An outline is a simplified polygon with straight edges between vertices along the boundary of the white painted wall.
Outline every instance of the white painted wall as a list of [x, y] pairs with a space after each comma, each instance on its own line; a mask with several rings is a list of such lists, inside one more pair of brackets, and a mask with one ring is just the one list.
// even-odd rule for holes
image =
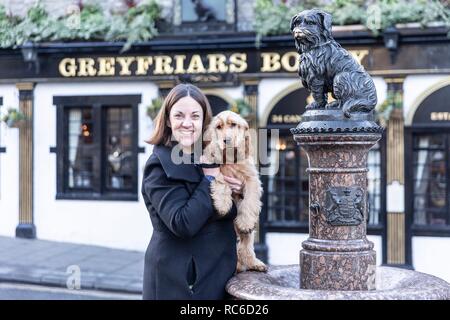
[[[19, 129], [13, 128], [8, 128], [4, 123], [0, 123], [0, 146], [6, 147], [6, 153], [0, 153], [0, 235], [5, 236], [15, 236], [15, 230], [19, 220], [19, 169]], [[3, 97], [3, 104], [2, 109], [6, 109], [10, 107], [18, 108], [19, 104], [18, 91], [14, 85], [0, 85], [0, 96]]]
[[296, 78], [290, 78], [288, 79], [262, 79], [259, 84], [258, 91], [258, 114], [259, 118], [258, 120], [261, 126], [265, 126], [265, 123], [261, 123], [261, 121], [264, 121], [267, 114], [270, 110], [268, 111], [269, 105], [274, 98], [282, 91], [292, 85], [299, 82], [300, 80]]
[[383, 103], [387, 96], [387, 85], [383, 78], [384, 77], [372, 77], [373, 80], [376, 88], [377, 96], [377, 105], [379, 105]]
[[[125, 249], [144, 250], [148, 244], [152, 231], [151, 223], [140, 193], [140, 186], [143, 168], [152, 148], [144, 143], [144, 139], [148, 138], [151, 132], [151, 120], [145, 115], [145, 108], [157, 94], [157, 87], [149, 82], [109, 82], [81, 83], [71, 82], [65, 83], [38, 84], [35, 89], [34, 148], [34, 213], [37, 237], [43, 239], [105, 246]], [[138, 155], [138, 187], [139, 201], [107, 201], [55, 200], [56, 190], [56, 154], [48, 152], [50, 147], [56, 146], [56, 107], [52, 104], [53, 96], [96, 95], [115, 95], [118, 94], [141, 94], [141, 103], [139, 107], [139, 137], [138, 146], [146, 146], [146, 153]]]
[[441, 278], [450, 283], [450, 238], [438, 237], [412, 237], [412, 250], [413, 266], [416, 271], [427, 273]]
[[[299, 264], [299, 253], [302, 248], [301, 243], [308, 239], [308, 234], [294, 233], [273, 233], [271, 232], [266, 234], [266, 241], [268, 248], [268, 263], [272, 265], [280, 265]], [[376, 252], [377, 265], [381, 265], [382, 261], [382, 237], [370, 235], [366, 237], [374, 243], [374, 249]]]

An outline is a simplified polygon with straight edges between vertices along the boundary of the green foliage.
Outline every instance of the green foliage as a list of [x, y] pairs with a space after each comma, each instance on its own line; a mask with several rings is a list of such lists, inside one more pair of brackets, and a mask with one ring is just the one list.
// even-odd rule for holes
[[[450, 28], [450, 7], [437, 0], [377, 0], [373, 1], [357, 0], [338, 0], [329, 2], [330, 3], [323, 8], [333, 16], [333, 24], [338, 25], [361, 24], [370, 30], [376, 35], [381, 31], [390, 26], [400, 23], [404, 23], [417, 22], [424, 26], [432, 22], [439, 22], [443, 23]], [[288, 8], [283, 2], [276, 4], [271, 0], [257, 0], [255, 8], [255, 17], [254, 28], [259, 36], [285, 34], [289, 32], [289, 20], [295, 14], [305, 9], [309, 9], [313, 7], [321, 7], [318, 2], [310, 1], [302, 7], [294, 7]]]
[[24, 121], [26, 120], [26, 116], [20, 111], [14, 108], [8, 108], [6, 112], [2, 115], [1, 120], [2, 121], [9, 127], [17, 127], [19, 123]]
[[351, 1], [347, 0], [339, 0], [335, 1], [332, 1], [329, 5], [324, 8], [325, 11], [333, 14], [333, 23], [339, 25], [344, 25], [357, 24], [364, 20], [365, 14], [365, 10], [364, 6], [365, 2], [364, 0], [355, 0]]
[[237, 99], [231, 107], [230, 111], [232, 111], [239, 114], [244, 118], [245, 118], [249, 117], [252, 113], [252, 109], [250, 105], [243, 99]]
[[156, 21], [161, 14], [161, 10], [155, 1], [145, 1], [141, 5], [129, 9], [125, 16], [121, 15], [114, 15], [112, 21], [113, 23], [109, 31], [106, 36], [106, 39], [115, 41], [120, 40], [127, 40], [122, 51], [125, 51], [129, 49], [133, 43], [147, 40], [158, 34], [155, 24]]
[[124, 15], [114, 14], [106, 15], [98, 5], [85, 5], [82, 10], [57, 18], [51, 17], [40, 2], [30, 8], [24, 18], [20, 18], [7, 15], [4, 7], [0, 5], [0, 48], [17, 47], [27, 42], [35, 43], [49, 41], [125, 41], [122, 51], [128, 50], [133, 44], [139, 41], [146, 41], [158, 34], [155, 23], [160, 16], [161, 9], [155, 0], [148, 0], [135, 7], [129, 9]]
[[282, 2], [275, 6], [271, 0], [256, 0], [254, 28], [259, 36], [274, 35], [282, 34], [288, 32], [289, 28], [290, 18], [294, 15], [300, 11], [301, 11], [305, 8], [300, 5], [292, 7], [287, 6], [286, 4]]
[[376, 115], [378, 120], [382, 126], [386, 127], [387, 121], [389, 120], [391, 112], [395, 109], [402, 109], [403, 104], [402, 93], [398, 91], [390, 90], [388, 90], [386, 99], [381, 104], [376, 107]]
[[151, 119], [155, 119], [161, 108], [163, 104], [163, 98], [159, 97], [157, 98], [152, 99], [151, 105], [148, 106], [146, 110], [147, 114]]

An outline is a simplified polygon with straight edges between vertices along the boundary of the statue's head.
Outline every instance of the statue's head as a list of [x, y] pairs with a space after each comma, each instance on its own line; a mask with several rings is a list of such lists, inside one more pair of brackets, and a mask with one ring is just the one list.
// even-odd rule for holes
[[296, 41], [305, 46], [313, 46], [332, 39], [332, 35], [331, 31], [332, 25], [332, 19], [331, 15], [319, 9], [312, 9], [310, 10], [305, 10], [292, 17], [290, 25], [290, 29]]

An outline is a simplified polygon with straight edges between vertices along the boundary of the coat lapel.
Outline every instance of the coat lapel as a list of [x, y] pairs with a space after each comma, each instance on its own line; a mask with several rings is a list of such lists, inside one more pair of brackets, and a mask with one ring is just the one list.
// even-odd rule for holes
[[[153, 152], [158, 158], [168, 178], [176, 180], [184, 180], [190, 182], [197, 183], [201, 181], [202, 175], [199, 168], [190, 162], [190, 157], [183, 157], [176, 155], [177, 149], [173, 150], [174, 147], [170, 147], [159, 145], [154, 146]], [[173, 151], [176, 159], [173, 159], [177, 162], [182, 162], [180, 163], [175, 163], [172, 159], [172, 151]], [[184, 159], [181, 161], [176, 161], [181, 159], [179, 158]]]

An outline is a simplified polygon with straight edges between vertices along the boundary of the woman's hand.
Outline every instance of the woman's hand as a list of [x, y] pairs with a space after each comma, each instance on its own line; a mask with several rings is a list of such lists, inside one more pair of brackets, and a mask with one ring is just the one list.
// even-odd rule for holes
[[[218, 168], [202, 168], [204, 175], [208, 175], [216, 177], [220, 172], [220, 167], [216, 167]], [[199, 160], [200, 160], [200, 163], [202, 163], [211, 164], [206, 161], [204, 156], [202, 155]]]
[[240, 180], [232, 177], [226, 176], [224, 176], [224, 180], [227, 182], [231, 189], [233, 194], [238, 195], [242, 195], [243, 191], [244, 183]]

